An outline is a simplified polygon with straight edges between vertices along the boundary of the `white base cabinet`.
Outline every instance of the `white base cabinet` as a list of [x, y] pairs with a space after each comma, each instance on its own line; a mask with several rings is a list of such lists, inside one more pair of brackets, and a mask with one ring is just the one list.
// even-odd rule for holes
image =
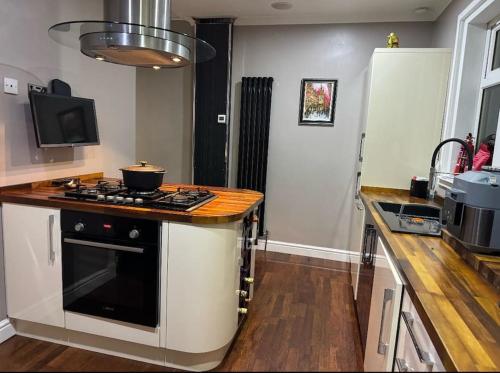
[[3, 226], [7, 308], [8, 317], [12, 318], [60, 327], [64, 327], [64, 317], [62, 295], [62, 275], [60, 221], [60, 210], [54, 209], [10, 204], [6, 203], [2, 205], [2, 220]]
[[364, 362], [364, 371], [392, 371], [396, 344], [397, 340], [397, 333], [400, 309], [403, 290], [403, 284], [400, 276], [391, 258], [380, 237], [377, 242], [377, 251], [378, 255], [375, 261], [375, 268], [369, 319], [367, 339]]
[[394, 370], [402, 372], [418, 372], [445, 371], [444, 367], [416, 310], [406, 290], [403, 297], [403, 304], [401, 314], [400, 325]]
[[167, 277], [166, 332], [166, 348], [191, 353], [204, 353], [216, 350], [231, 342], [238, 328], [238, 313], [240, 270], [240, 252], [238, 248], [238, 236], [239, 232], [237, 223], [221, 224], [203, 227], [192, 224], [170, 223], [169, 224], [169, 240]]

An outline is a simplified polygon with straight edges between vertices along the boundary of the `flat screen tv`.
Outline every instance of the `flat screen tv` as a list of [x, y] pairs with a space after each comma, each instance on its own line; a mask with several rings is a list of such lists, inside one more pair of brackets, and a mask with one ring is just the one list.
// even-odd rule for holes
[[63, 96], [51, 94], [40, 93], [31, 91], [29, 96], [38, 147], [71, 147], [91, 145], [99, 145], [99, 137], [96, 117], [94, 100], [76, 97]]

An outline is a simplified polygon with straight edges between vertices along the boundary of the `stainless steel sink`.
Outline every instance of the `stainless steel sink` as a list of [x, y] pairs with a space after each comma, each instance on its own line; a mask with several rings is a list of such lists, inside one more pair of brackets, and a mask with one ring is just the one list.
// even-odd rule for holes
[[373, 203], [374, 206], [381, 215], [386, 224], [392, 232], [406, 233], [436, 236], [441, 236], [441, 209], [437, 207], [421, 204], [402, 204], [390, 202], [378, 201]]

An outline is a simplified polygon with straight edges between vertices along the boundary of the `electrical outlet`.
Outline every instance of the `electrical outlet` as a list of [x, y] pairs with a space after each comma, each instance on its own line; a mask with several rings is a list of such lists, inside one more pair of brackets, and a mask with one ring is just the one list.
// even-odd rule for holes
[[222, 114], [219, 114], [217, 118], [218, 123], [221, 124], [226, 124], [226, 115]]
[[9, 94], [17, 95], [18, 93], [18, 80], [12, 78], [4, 77], [4, 93]]

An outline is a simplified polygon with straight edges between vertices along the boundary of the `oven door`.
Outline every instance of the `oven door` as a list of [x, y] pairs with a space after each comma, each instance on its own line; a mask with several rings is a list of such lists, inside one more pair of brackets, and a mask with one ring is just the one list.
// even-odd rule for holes
[[63, 304], [65, 310], [153, 327], [158, 326], [159, 248], [153, 245], [130, 246], [117, 242], [86, 239], [66, 233], [63, 237], [62, 261], [63, 269]]

